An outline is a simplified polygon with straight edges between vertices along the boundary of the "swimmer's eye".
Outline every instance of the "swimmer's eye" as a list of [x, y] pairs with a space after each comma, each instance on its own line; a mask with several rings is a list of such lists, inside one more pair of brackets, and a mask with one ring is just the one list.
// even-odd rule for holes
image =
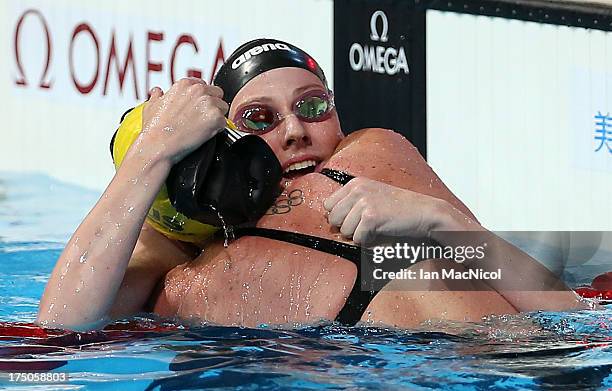
[[327, 113], [329, 109], [329, 102], [322, 97], [316, 96], [311, 96], [303, 99], [296, 103], [296, 113], [299, 117], [310, 120], [319, 118], [321, 116]]
[[331, 90], [327, 93], [322, 91], [310, 91], [298, 99], [294, 105], [294, 112], [302, 121], [309, 122], [319, 122], [327, 120], [334, 106], [333, 96]]
[[265, 131], [274, 124], [275, 120], [275, 115], [273, 111], [265, 107], [253, 107], [245, 110], [242, 114], [240, 122], [242, 130], [253, 132], [261, 132]]

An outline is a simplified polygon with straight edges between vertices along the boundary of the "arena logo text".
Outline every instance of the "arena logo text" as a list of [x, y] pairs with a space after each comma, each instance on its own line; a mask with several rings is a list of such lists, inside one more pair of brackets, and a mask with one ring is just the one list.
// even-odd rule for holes
[[271, 50], [281, 50], [292, 51], [286, 44], [280, 43], [268, 43], [262, 45], [253, 47], [241, 55], [233, 61], [232, 65], [232, 69], [236, 69], [244, 63], [254, 57], [264, 52]]

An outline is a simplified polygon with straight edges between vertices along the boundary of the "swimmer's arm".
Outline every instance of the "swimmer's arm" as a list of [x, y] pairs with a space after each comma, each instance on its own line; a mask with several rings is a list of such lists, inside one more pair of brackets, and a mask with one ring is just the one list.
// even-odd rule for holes
[[366, 178], [359, 177], [352, 180], [346, 185], [335, 192], [324, 201], [324, 207], [329, 212], [328, 220], [331, 225], [339, 227], [341, 234], [360, 244], [372, 243], [379, 234], [385, 237], [410, 237], [415, 238], [430, 237], [444, 246], [465, 246], [465, 236], [453, 234], [447, 231], [477, 231], [488, 238], [489, 246], [486, 251], [487, 261], [465, 262], [464, 266], [471, 268], [479, 268], [492, 272], [502, 269], [504, 276], [504, 283], [510, 279], [517, 282], [515, 286], [502, 286], [495, 281], [490, 281], [490, 286], [498, 292], [519, 311], [547, 310], [552, 311], [586, 307], [566, 285], [541, 264], [518, 249], [489, 232], [447, 201], [386, 184]]
[[[446, 245], [466, 246], [466, 241], [474, 240], [473, 246], [479, 245], [486, 241], [485, 255], [486, 259], [482, 260], [465, 261], [462, 265], [470, 269], [482, 269], [493, 273], [499, 269], [502, 273], [502, 280], [489, 280], [485, 282], [494, 289], [519, 311], [524, 312], [543, 310], [544, 311], [559, 311], [589, 308], [565, 283], [539, 262], [509, 243], [490, 232], [474, 221], [466, 218], [461, 212], [447, 203], [439, 203], [439, 216], [441, 217], [435, 230], [431, 231], [431, 237], [440, 243]], [[451, 231], [472, 231], [474, 235], [467, 236], [455, 235]]]
[[78, 330], [99, 328], [109, 321], [112, 307], [115, 302], [146, 215], [169, 172], [172, 164], [180, 160], [219, 132], [226, 125], [224, 116], [229, 106], [221, 100], [223, 92], [219, 87], [209, 86], [200, 79], [188, 78], [179, 80], [165, 94], [158, 88], [154, 88], [143, 114], [143, 130], [128, 151], [118, 171], [100, 199], [73, 235], [57, 262], [41, 299], [37, 322], [44, 326], [68, 328]]
[[110, 312], [115, 301], [147, 212], [172, 165], [166, 160], [155, 161], [138, 155], [130, 159], [126, 159], [100, 199], [70, 239], [55, 265], [40, 302], [37, 322], [43, 326], [82, 330], [101, 328], [110, 320]]

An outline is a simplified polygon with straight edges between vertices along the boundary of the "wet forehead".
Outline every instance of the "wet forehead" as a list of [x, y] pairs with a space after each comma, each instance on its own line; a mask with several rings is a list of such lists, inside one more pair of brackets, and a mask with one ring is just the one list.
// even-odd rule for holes
[[251, 80], [238, 92], [232, 103], [230, 109], [230, 115], [233, 115], [238, 107], [245, 103], [256, 99], [263, 98], [267, 101], [274, 103], [281, 104], [292, 102], [294, 98], [302, 92], [305, 87], [313, 86], [325, 87], [319, 78], [311, 72], [298, 68], [279, 68], [262, 73]]

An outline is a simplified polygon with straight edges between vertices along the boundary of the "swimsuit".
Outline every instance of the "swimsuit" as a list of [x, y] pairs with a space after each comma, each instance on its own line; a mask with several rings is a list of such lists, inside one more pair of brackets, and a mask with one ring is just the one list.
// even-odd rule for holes
[[[271, 229], [255, 227], [236, 227], [230, 230], [230, 235], [235, 238], [246, 236], [254, 236], [277, 240], [310, 248], [344, 258], [356, 265], [357, 269], [357, 276], [352, 289], [343, 307], [336, 317], [335, 320], [343, 324], [352, 326], [356, 324], [360, 319], [377, 292], [375, 291], [362, 291], [361, 286], [362, 281], [361, 264], [360, 260], [362, 256], [369, 255], [368, 259], [371, 259], [371, 250], [357, 246], [341, 242], [300, 233]], [[328, 169], [323, 169], [320, 173], [344, 186], [348, 182], [355, 177], [344, 172]]]

